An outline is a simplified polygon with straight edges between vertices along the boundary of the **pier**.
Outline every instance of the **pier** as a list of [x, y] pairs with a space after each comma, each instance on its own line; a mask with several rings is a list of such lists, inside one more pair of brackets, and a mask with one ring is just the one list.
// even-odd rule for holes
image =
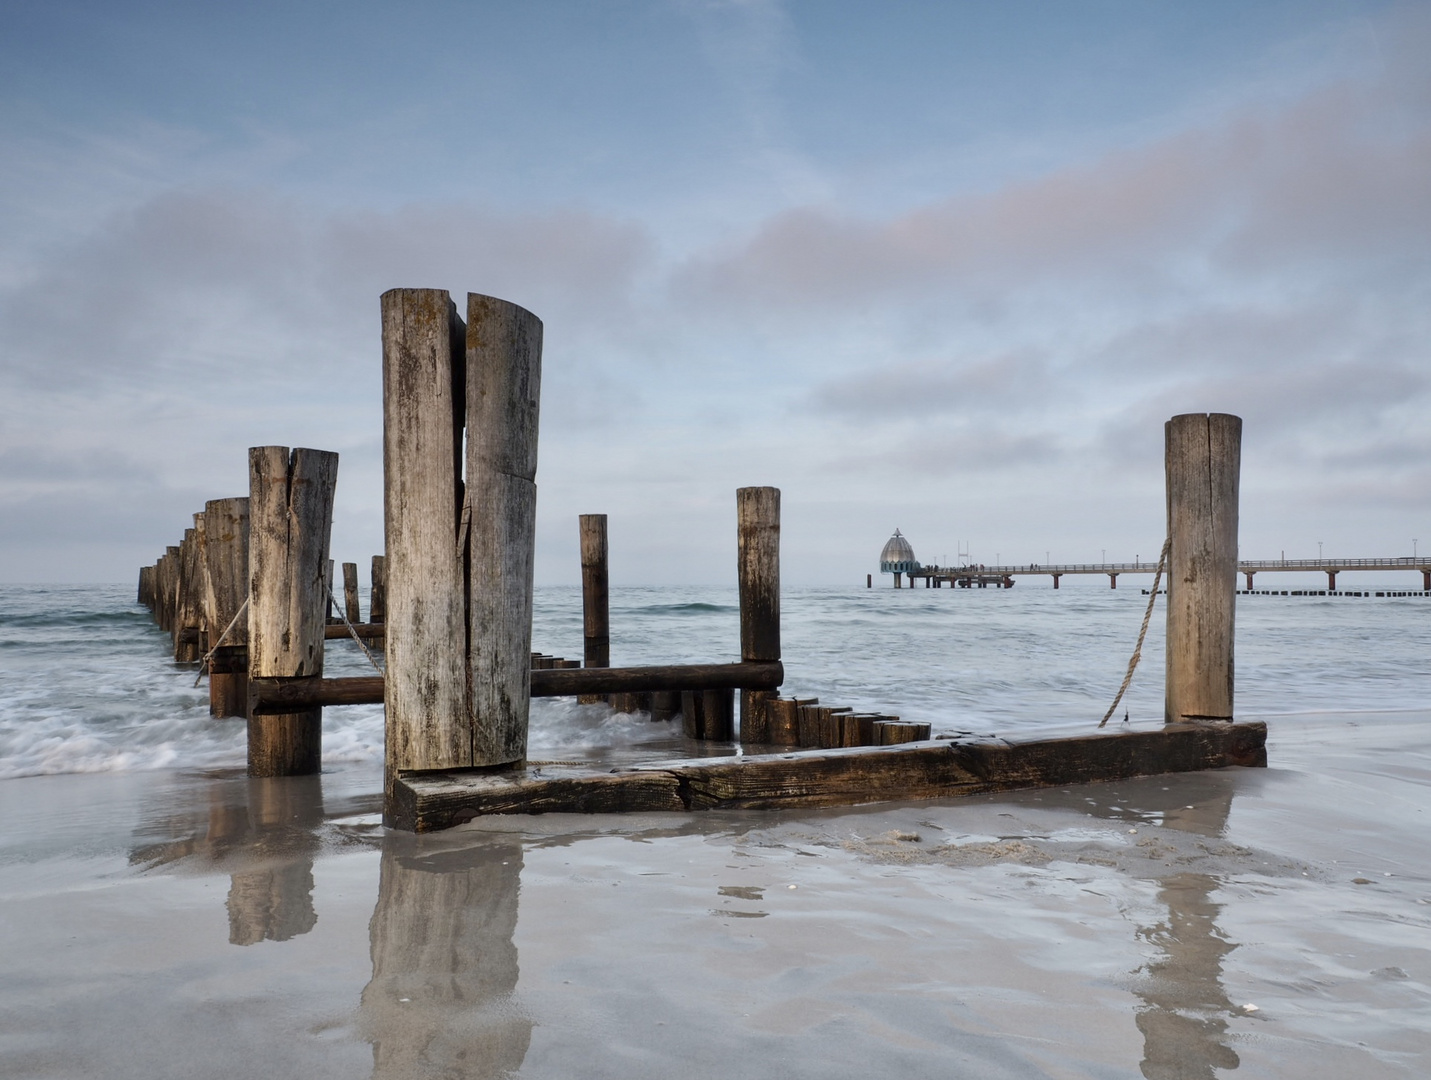
[[[1138, 560], [1120, 563], [987, 565], [977, 564], [953, 567], [925, 566], [912, 562], [912, 551], [900, 570], [881, 570], [894, 575], [894, 588], [902, 587], [902, 577], [908, 577], [911, 588], [921, 578], [925, 588], [959, 587], [1012, 588], [1017, 577], [1051, 577], [1056, 590], [1063, 576], [1104, 575], [1109, 578], [1109, 587], [1116, 589], [1119, 575], [1152, 575], [1157, 569], [1157, 561]], [[1338, 574], [1349, 571], [1368, 572], [1419, 572], [1422, 576], [1422, 592], [1431, 595], [1431, 557], [1417, 557], [1239, 560], [1236, 571], [1244, 577], [1247, 591], [1254, 591], [1254, 576], [1259, 573], [1296, 572], [1318, 572], [1327, 574], [1329, 591], [1336, 591]], [[908, 544], [896, 529], [896, 538]]]

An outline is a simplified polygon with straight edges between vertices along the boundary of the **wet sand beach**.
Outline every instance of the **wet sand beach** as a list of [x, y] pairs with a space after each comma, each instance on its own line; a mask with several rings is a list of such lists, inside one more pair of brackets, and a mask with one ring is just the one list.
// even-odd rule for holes
[[1424, 839], [1431, 814], [1431, 712], [1271, 716], [1270, 766], [985, 797], [810, 813], [497, 818], [428, 837], [385, 833], [377, 821], [376, 772], [370, 765], [341, 767], [314, 778], [254, 782], [236, 773], [184, 771], [31, 777], [0, 782], [5, 828], [0, 857], [0, 1072], [9, 1077], [500, 1077], [1215, 1077], [1416, 1077], [1431, 1071], [1431, 882]]

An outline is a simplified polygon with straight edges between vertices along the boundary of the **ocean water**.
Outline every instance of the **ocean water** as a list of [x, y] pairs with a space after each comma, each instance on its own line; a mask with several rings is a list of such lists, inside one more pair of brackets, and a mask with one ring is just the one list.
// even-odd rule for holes
[[[1012, 590], [787, 589], [781, 599], [786, 692], [930, 723], [935, 733], [961, 731], [1000, 734], [1062, 733], [1095, 726], [1122, 680], [1148, 598], [1138, 589], [1023, 587]], [[134, 601], [132, 585], [18, 586], [0, 586], [0, 778], [69, 773], [241, 768], [246, 757], [244, 724], [208, 716], [206, 685], [195, 686], [197, 667], [172, 662], [168, 637]], [[1237, 714], [1243, 718], [1315, 713], [1415, 710], [1431, 699], [1431, 598], [1253, 597], [1238, 597]], [[611, 590], [612, 664], [738, 660], [738, 611], [735, 590], [711, 587], [630, 587]], [[533, 702], [530, 754], [537, 758], [676, 739], [673, 725], [560, 699]], [[325, 709], [324, 761], [381, 766], [383, 733], [380, 705]], [[532, 647], [555, 655], [581, 656], [581, 601], [579, 588], [537, 589]], [[1137, 725], [1158, 724], [1162, 717], [1163, 617], [1159, 600], [1138, 671], [1118, 713]], [[369, 662], [350, 641], [331, 642], [325, 668], [330, 676], [371, 673]]]

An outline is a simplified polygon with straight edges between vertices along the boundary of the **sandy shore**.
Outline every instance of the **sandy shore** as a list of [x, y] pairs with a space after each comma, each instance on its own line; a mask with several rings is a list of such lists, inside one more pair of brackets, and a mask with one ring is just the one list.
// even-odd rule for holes
[[5, 828], [0, 853], [0, 1073], [8, 1077], [854, 1077], [1214, 1077], [1420, 1077], [1431, 1071], [1431, 713], [1272, 717], [1271, 766], [957, 801], [814, 813], [494, 819], [433, 837], [385, 835], [377, 821], [372, 771], [337, 771], [312, 780], [251, 782], [240, 776], [142, 772], [0, 781]]

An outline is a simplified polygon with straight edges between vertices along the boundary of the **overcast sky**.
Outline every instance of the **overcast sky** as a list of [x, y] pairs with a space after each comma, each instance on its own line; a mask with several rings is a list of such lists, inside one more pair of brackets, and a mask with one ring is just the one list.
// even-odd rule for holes
[[361, 563], [382, 548], [379, 294], [397, 285], [495, 294], [529, 308], [545, 321], [537, 583], [577, 582], [576, 515], [608, 512], [615, 582], [726, 582], [734, 580], [734, 488], [767, 483], [783, 489], [783, 575], [792, 584], [860, 584], [896, 525], [922, 560], [1085, 561], [1155, 557], [1163, 536], [1162, 423], [1176, 412], [1219, 410], [1243, 416], [1242, 556], [1402, 555], [1431, 534], [1431, 7], [1341, 0], [865, 3], [662, 0], [502, 3], [81, 3], [5, 4], [0, 49], [0, 581], [132, 580], [210, 499], [246, 493], [247, 446], [304, 445], [341, 452], [333, 555]]

